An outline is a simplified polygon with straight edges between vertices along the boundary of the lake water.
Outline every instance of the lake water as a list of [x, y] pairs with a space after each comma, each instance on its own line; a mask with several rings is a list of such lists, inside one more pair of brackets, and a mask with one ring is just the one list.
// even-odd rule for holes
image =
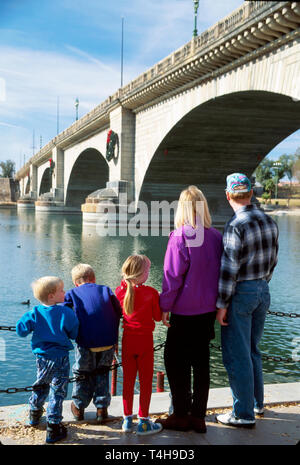
[[[114, 291], [121, 281], [120, 268], [127, 256], [133, 253], [144, 253], [151, 259], [152, 264], [148, 284], [160, 291], [161, 286], [164, 255], [167, 243], [167, 237], [99, 237], [94, 229], [83, 227], [80, 215], [61, 215], [40, 213], [29, 210], [1, 209], [0, 214], [0, 269], [1, 283], [0, 306], [0, 325], [14, 326], [23, 313], [37, 303], [32, 293], [30, 285], [32, 281], [43, 275], [58, 275], [64, 280], [66, 290], [72, 287], [70, 271], [75, 264], [82, 262], [91, 264], [95, 270], [98, 284], [108, 284]], [[272, 300], [270, 310], [288, 313], [300, 313], [300, 216], [285, 216], [275, 216], [280, 232], [279, 263], [275, 270], [270, 286]], [[31, 386], [35, 380], [35, 358], [31, 352], [30, 341], [31, 337], [23, 338], [18, 337], [15, 332], [0, 331], [0, 388]], [[266, 354], [292, 359], [293, 354], [300, 355], [300, 319], [268, 315], [260, 350]], [[268, 360], [263, 362], [265, 384], [293, 382], [299, 381], [299, 362], [279, 362]], [[222, 363], [221, 352], [215, 348], [211, 348], [211, 387], [223, 387], [228, 386], [227, 376]], [[12, 405], [27, 402], [30, 393], [0, 394], [0, 405]], [[153, 392], [156, 386], [156, 372], [160, 370], [164, 371], [163, 356], [163, 349], [155, 352], [155, 372], [153, 380]], [[160, 322], [156, 327], [154, 335], [156, 345], [165, 341], [166, 329]], [[220, 326], [216, 323], [216, 337], [213, 344], [220, 345]], [[121, 394], [121, 370], [118, 369], [118, 394]], [[20, 303], [28, 299], [32, 302], [29, 308]], [[71, 365], [74, 359], [74, 350], [70, 354]], [[165, 389], [169, 388], [165, 375]], [[71, 399], [71, 385], [67, 397]]]

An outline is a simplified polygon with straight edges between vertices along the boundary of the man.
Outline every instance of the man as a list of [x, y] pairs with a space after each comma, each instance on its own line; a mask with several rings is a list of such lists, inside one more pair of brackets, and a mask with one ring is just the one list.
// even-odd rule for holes
[[226, 425], [252, 428], [255, 424], [255, 414], [263, 414], [263, 404], [264, 390], [261, 358], [258, 345], [263, 333], [265, 317], [270, 304], [270, 297], [268, 285], [277, 262], [278, 246], [278, 228], [275, 222], [258, 207], [251, 203], [252, 192], [250, 180], [243, 174], [233, 173], [227, 177], [226, 197], [234, 212], [233, 216], [225, 226], [223, 241], [224, 250], [222, 255], [217, 306], [217, 319], [221, 326], [221, 334], [223, 358], [224, 365], [227, 371], [233, 398], [233, 409], [231, 413], [216, 416], [217, 421]]

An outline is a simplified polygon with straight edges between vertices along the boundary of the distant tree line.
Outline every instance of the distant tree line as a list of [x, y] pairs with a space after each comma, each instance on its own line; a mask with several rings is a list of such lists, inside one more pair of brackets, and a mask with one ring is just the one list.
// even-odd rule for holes
[[287, 177], [290, 182], [290, 191], [291, 189], [291, 184], [293, 177], [294, 177], [300, 180], [300, 146], [294, 155], [288, 155], [284, 154], [279, 157], [276, 161], [265, 158], [256, 169], [254, 174], [257, 182], [258, 182], [263, 186], [264, 190], [263, 198], [267, 199], [271, 197], [275, 190], [278, 183], [282, 178]]
[[1, 161], [0, 163], [0, 167], [1, 171], [0, 176], [2, 178], [13, 178], [15, 174], [15, 162], [11, 160], [7, 160], [5, 161]]

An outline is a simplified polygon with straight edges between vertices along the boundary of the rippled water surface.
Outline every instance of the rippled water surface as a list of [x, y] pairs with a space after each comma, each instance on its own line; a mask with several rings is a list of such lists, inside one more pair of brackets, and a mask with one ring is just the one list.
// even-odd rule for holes
[[[114, 290], [120, 282], [120, 267], [127, 256], [133, 253], [145, 253], [151, 260], [152, 264], [148, 283], [160, 291], [164, 256], [168, 237], [99, 237], [93, 228], [86, 228], [82, 226], [80, 215], [60, 215], [1, 209], [0, 214], [0, 269], [1, 283], [0, 306], [0, 325], [15, 325], [20, 316], [38, 301], [34, 299], [30, 285], [33, 280], [44, 275], [58, 275], [65, 281], [65, 291], [72, 286], [70, 271], [73, 266], [79, 262], [90, 263], [95, 270], [98, 284], [107, 284]], [[279, 263], [274, 273], [270, 286], [272, 298], [271, 310], [289, 313], [293, 312], [300, 313], [300, 216], [284, 216], [275, 217], [280, 230], [280, 242]], [[29, 386], [35, 381], [35, 359], [31, 351], [30, 342], [31, 337], [19, 338], [15, 332], [0, 331], [0, 389]], [[288, 358], [300, 354], [300, 331], [300, 318], [291, 318], [268, 315], [261, 347], [262, 353]], [[299, 381], [299, 362], [290, 363], [266, 360], [264, 364], [265, 384]], [[217, 348], [211, 348], [211, 387], [223, 387], [228, 385], [227, 375], [222, 364], [221, 353]], [[0, 405], [9, 405], [27, 402], [29, 393], [17, 393], [13, 394], [0, 394]], [[155, 373], [153, 381], [153, 391], [156, 385], [156, 371], [164, 371], [163, 350], [155, 351]], [[166, 329], [161, 323], [156, 325], [154, 337], [156, 346], [165, 340]], [[220, 345], [220, 329], [216, 322], [216, 337], [213, 344]], [[122, 373], [118, 369], [118, 394], [121, 394], [121, 381]], [[29, 308], [20, 303], [28, 299], [32, 302]], [[71, 365], [75, 357], [71, 351], [70, 355]], [[165, 389], [169, 388], [165, 376]], [[69, 387], [69, 399], [72, 392]]]

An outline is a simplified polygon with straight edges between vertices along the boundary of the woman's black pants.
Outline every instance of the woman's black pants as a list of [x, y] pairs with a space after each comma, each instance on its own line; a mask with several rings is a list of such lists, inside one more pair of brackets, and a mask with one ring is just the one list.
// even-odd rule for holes
[[[175, 416], [185, 416], [190, 412], [193, 416], [201, 418], [205, 417], [207, 405], [210, 379], [209, 368], [209, 341], [214, 338], [214, 326], [216, 311], [203, 314], [190, 316], [171, 314], [170, 323], [171, 327], [168, 329], [165, 347], [164, 356], [166, 371], [172, 396], [174, 412]], [[192, 383], [192, 373], [193, 375], [193, 386]]]

